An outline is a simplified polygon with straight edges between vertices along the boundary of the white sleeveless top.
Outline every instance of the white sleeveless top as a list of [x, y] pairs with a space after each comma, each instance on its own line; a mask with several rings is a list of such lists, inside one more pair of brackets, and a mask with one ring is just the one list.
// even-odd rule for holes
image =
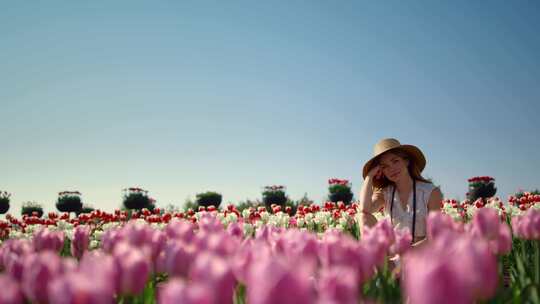
[[[397, 189], [394, 198], [392, 214], [390, 214], [390, 203], [394, 186], [391, 185], [384, 188], [383, 192], [385, 200], [385, 212], [391, 216], [393, 225], [400, 228], [408, 228], [412, 234], [413, 208], [413, 191], [411, 190], [405, 210], [403, 209]], [[416, 181], [416, 215], [415, 234], [414, 238], [422, 238], [426, 236], [426, 218], [428, 213], [428, 209], [427, 207], [432, 190], [436, 187], [433, 184], [419, 181]]]

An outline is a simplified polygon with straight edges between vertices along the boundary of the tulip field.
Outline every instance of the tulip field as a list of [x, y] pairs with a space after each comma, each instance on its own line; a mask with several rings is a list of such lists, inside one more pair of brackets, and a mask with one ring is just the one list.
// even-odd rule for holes
[[120, 211], [109, 213], [98, 210], [74, 217], [67, 213], [51, 213], [41, 218], [25, 215], [21, 219], [9, 215], [0, 223], [0, 303], [248, 303], [252, 304], [277, 303], [540, 303], [540, 196], [526, 193], [524, 197], [503, 202], [496, 198], [475, 202], [446, 200], [441, 203], [441, 212], [429, 213], [427, 221], [427, 240], [411, 247], [411, 235], [408, 229], [394, 228], [382, 214], [374, 227], [369, 228], [362, 225], [358, 204], [328, 203], [321, 205], [299, 206], [295, 216], [277, 206], [268, 212], [264, 207], [239, 211], [233, 204], [222, 209], [211, 207], [181, 212], [163, 212], [157, 208], [152, 212], [144, 209], [136, 212]]

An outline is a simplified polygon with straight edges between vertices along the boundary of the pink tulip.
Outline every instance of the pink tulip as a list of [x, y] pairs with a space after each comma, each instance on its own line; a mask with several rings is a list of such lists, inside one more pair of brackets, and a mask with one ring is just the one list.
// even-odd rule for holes
[[281, 250], [287, 255], [293, 256], [294, 255], [301, 256], [305, 258], [309, 256], [317, 257], [318, 253], [318, 240], [315, 234], [307, 232], [294, 229], [289, 229], [291, 230], [286, 230], [277, 237], [274, 246], [276, 247], [281, 246]]
[[207, 290], [212, 290], [213, 299], [212, 303], [233, 303], [233, 295], [236, 281], [231, 269], [228, 265], [227, 261], [215, 255], [208, 253], [203, 253], [198, 255], [194, 262], [189, 275], [193, 282], [197, 283], [206, 287]]
[[435, 239], [441, 234], [448, 230], [457, 231], [459, 226], [449, 215], [438, 212], [430, 212], [427, 217], [426, 221], [427, 231], [427, 238], [431, 240]]
[[191, 242], [196, 247], [198, 252], [207, 251], [213, 252], [215, 254], [223, 257], [232, 255], [236, 251], [242, 241], [239, 238], [233, 237], [225, 231], [221, 230], [222, 231], [207, 232], [209, 231], [199, 231], [195, 236]]
[[507, 224], [501, 224], [500, 230], [496, 240], [494, 242], [496, 245], [496, 249], [493, 251], [501, 256], [510, 252], [512, 248], [512, 237], [510, 229]]
[[318, 303], [349, 303], [351, 304], [358, 303], [359, 289], [358, 279], [356, 273], [352, 270], [346, 267], [338, 267], [329, 268], [331, 269], [326, 268], [321, 271], [318, 286], [318, 292], [319, 294]]
[[62, 269], [62, 273], [67, 273], [75, 271], [78, 269], [77, 260], [71, 257], [66, 257], [61, 259]]
[[1, 265], [5, 266], [6, 258], [11, 254], [15, 254], [19, 256], [24, 255], [28, 253], [34, 252], [34, 248], [31, 242], [27, 240], [23, 239], [8, 239], [1, 244], [0, 251], [0, 261]]
[[390, 252], [393, 256], [395, 254], [400, 254], [400, 255], [404, 253], [411, 248], [412, 236], [409, 230], [410, 229], [404, 228], [406, 229], [395, 229], [394, 234], [395, 232], [395, 240], [394, 244], [392, 244], [390, 248]]
[[454, 265], [440, 257], [435, 255], [435, 250], [430, 250], [424, 247], [414, 251], [410, 251], [405, 257], [404, 261], [403, 278], [403, 287], [405, 295], [404, 303], [427, 304], [437, 303], [440, 304], [458, 304], [473, 303], [469, 294], [464, 291], [466, 287], [462, 281], [455, 278], [455, 274], [453, 270]]
[[387, 220], [380, 221], [372, 228], [370, 232], [375, 232], [377, 233], [379, 237], [379, 241], [385, 245], [385, 247], [389, 247], [394, 241], [395, 236], [394, 229], [392, 225], [389, 220], [385, 219]]
[[113, 252], [118, 244], [127, 242], [132, 246], [142, 252], [144, 255], [149, 257], [149, 261], [151, 262], [152, 270], [155, 268], [157, 259], [164, 247], [167, 239], [166, 234], [158, 230], [154, 229], [149, 225], [147, 223], [135, 221], [131, 221], [120, 229], [106, 231], [102, 236], [102, 248], [107, 252]]
[[[289, 220], [289, 228], [296, 228], [297, 226], [297, 219], [295, 217], [291, 217]], [[287, 211], [288, 214], [290, 214], [290, 211]], [[292, 207], [288, 207], [286, 208], [290, 208]]]
[[37, 303], [46, 302], [48, 298], [47, 290], [49, 285], [52, 280], [63, 272], [63, 265], [59, 256], [51, 251], [45, 251], [38, 253], [25, 256], [24, 267], [22, 277], [22, 289], [26, 297], [30, 300]]
[[269, 241], [274, 239], [275, 235], [280, 233], [284, 230], [283, 229], [273, 226], [267, 225], [263, 225], [261, 228], [257, 229], [256, 233], [255, 234], [255, 239], [258, 240], [262, 240]]
[[198, 223], [200, 231], [211, 233], [224, 231], [224, 229], [223, 225], [217, 217], [207, 212], [201, 212], [201, 216]]
[[[378, 222], [373, 228], [365, 227], [362, 234], [361, 243], [365, 249], [374, 260], [374, 264], [379, 266], [383, 264], [386, 256], [391, 253], [391, 247], [395, 242], [396, 238], [396, 234], [394, 231], [394, 229], [388, 220]], [[393, 249], [397, 249], [395, 245]], [[402, 245], [403, 240], [400, 240]]]
[[101, 247], [104, 251], [108, 253], [112, 253], [116, 244], [120, 243], [123, 239], [123, 236], [121, 232], [121, 229], [117, 228], [113, 229], [106, 230], [102, 235], [101, 238]]
[[17, 282], [14, 282], [12, 278], [4, 274], [0, 274], [0, 285], [2, 288], [2, 292], [0, 292], [0, 304], [16, 304], [23, 303], [23, 296], [20, 287]]
[[474, 233], [487, 239], [494, 239], [498, 235], [500, 222], [500, 218], [496, 210], [489, 208], [482, 208], [477, 210], [472, 220], [472, 228]]
[[71, 242], [71, 254], [77, 258], [81, 258], [84, 252], [88, 249], [90, 237], [90, 227], [85, 225], [80, 225], [82, 226], [77, 226], [74, 230], [73, 234], [73, 238]]
[[274, 257], [260, 257], [254, 261], [249, 272], [247, 286], [247, 302], [251, 304], [290, 303], [302, 304], [313, 303], [314, 299], [314, 292], [309, 279], [309, 274], [304, 271], [302, 264], [289, 265], [285, 260]]
[[523, 239], [534, 240], [540, 240], [540, 210], [530, 208], [524, 215], [512, 218], [512, 225], [514, 232], [516, 236]]
[[196, 250], [194, 246], [185, 244], [179, 241], [170, 241], [166, 246], [163, 255], [163, 271], [167, 272], [171, 276], [179, 276], [186, 277], [189, 271], [190, 266], [195, 258]]
[[6, 271], [6, 273], [10, 275], [15, 280], [20, 282], [22, 280], [22, 276], [24, 267], [24, 256], [20, 256], [14, 253], [10, 252], [5, 255], [4, 259], [4, 263]]
[[376, 230], [372, 230], [375, 232], [366, 234], [360, 243], [348, 236], [338, 232], [327, 231], [323, 237], [319, 245], [319, 255], [321, 263], [323, 267], [345, 266], [357, 271], [358, 278], [361, 284], [373, 275], [376, 265], [383, 262], [386, 255], [385, 241], [380, 240], [380, 235]]
[[64, 245], [64, 236], [63, 232], [59, 231], [52, 231], [47, 228], [43, 228], [37, 232], [34, 236], [33, 241], [36, 251], [51, 250], [56, 252], [60, 252]]
[[154, 234], [154, 229], [145, 222], [133, 221], [129, 221], [125, 226], [120, 229], [120, 232], [123, 237], [123, 239], [129, 241], [130, 244], [135, 247], [140, 247], [145, 245], [150, 242]]
[[188, 285], [183, 280], [175, 278], [168, 281], [158, 290], [158, 304], [175, 304], [179, 303], [188, 304], [212, 304], [214, 301], [212, 294], [202, 285], [196, 283], [192, 283]]
[[167, 226], [165, 230], [168, 237], [172, 239], [179, 239], [187, 243], [191, 241], [194, 235], [194, 225], [190, 222], [185, 220], [181, 220], [174, 218]]
[[355, 263], [355, 261], [359, 260], [360, 244], [347, 236], [344, 236], [338, 232], [332, 231], [327, 231], [322, 238], [319, 249], [319, 255], [323, 267], [329, 267], [337, 265], [346, 265], [351, 263]]
[[129, 242], [133, 246], [144, 252], [145, 254], [149, 256], [153, 267], [155, 264], [158, 256], [164, 248], [166, 241], [166, 234], [153, 228], [149, 224], [142, 222], [132, 221], [122, 228], [121, 227], [120, 233], [122, 237], [121, 239]]
[[510, 230], [506, 223], [501, 223], [501, 221], [497, 211], [491, 208], [482, 208], [475, 213], [474, 217], [469, 229], [471, 234], [474, 236], [483, 238], [488, 241], [492, 251], [496, 254], [505, 254], [510, 252], [512, 243]]
[[405, 293], [411, 303], [470, 303], [477, 300], [487, 300], [495, 294], [498, 282], [497, 261], [488, 244], [485, 240], [465, 235], [460, 235], [452, 231], [448, 231], [439, 235], [435, 240], [416, 250], [409, 251], [405, 256], [404, 263], [404, 285]]
[[275, 253], [278, 253], [284, 256], [292, 262], [301, 258], [303, 264], [312, 264], [312, 268], [316, 267], [319, 260], [319, 243], [317, 238], [314, 234], [300, 231], [295, 229], [287, 230], [277, 236], [275, 241], [272, 246]]
[[86, 276], [107, 284], [108, 288], [110, 288], [112, 293], [117, 293], [120, 289], [120, 271], [118, 263], [114, 257], [99, 250], [93, 250], [91, 251], [87, 251], [80, 260], [78, 271]]
[[101, 277], [94, 277], [82, 272], [75, 272], [77, 271], [68, 273], [53, 280], [48, 289], [49, 299], [49, 303], [62, 304], [73, 304], [114, 303], [114, 292], [110, 285], [110, 282], [101, 280]]
[[2, 263], [8, 274], [19, 282], [22, 280], [22, 276], [24, 265], [24, 258], [25, 256], [34, 252], [34, 248], [29, 240], [9, 239], [3, 243], [2, 247], [1, 258]]
[[124, 242], [116, 246], [113, 254], [117, 262], [118, 266], [120, 279], [119, 280], [119, 290], [121, 294], [135, 295], [140, 293], [144, 288], [149, 277], [151, 267], [149, 259], [138, 249]]
[[158, 291], [158, 304], [167, 304], [186, 303], [190, 303], [186, 299], [186, 295], [190, 289], [186, 287], [185, 281], [178, 279], [170, 279], [161, 286]]
[[[475, 299], [487, 300], [495, 294], [498, 283], [498, 278], [497, 261], [495, 256], [490, 249], [489, 244], [478, 239], [469, 237], [462, 237], [457, 240], [454, 245], [454, 255], [461, 257], [456, 261], [456, 271], [471, 291]], [[471, 271], [472, 268], [476, 271]]]
[[161, 231], [157, 230], [154, 230], [151, 234], [151, 235], [146, 245], [149, 249], [151, 257], [152, 263], [155, 265], [156, 260], [158, 256], [163, 250], [166, 244], [167, 240], [166, 234]]
[[[252, 239], [246, 239], [239, 247], [230, 261], [231, 268], [237, 280], [245, 285], [247, 280], [249, 270], [252, 262], [256, 254], [254, 254], [253, 241]], [[258, 256], [261, 250], [269, 251], [270, 249], [263, 245], [257, 253]]]
[[232, 222], [234, 223], [230, 223], [227, 228], [227, 231], [229, 234], [230, 235], [240, 239], [244, 238], [243, 237], [243, 228], [241, 224], [236, 222]]
[[360, 243], [361, 248], [363, 254], [372, 265], [369, 267], [381, 266], [384, 262], [390, 250], [390, 247], [392, 243], [391, 240], [384, 239], [384, 235], [380, 233], [377, 229], [371, 229], [366, 227], [362, 236]]

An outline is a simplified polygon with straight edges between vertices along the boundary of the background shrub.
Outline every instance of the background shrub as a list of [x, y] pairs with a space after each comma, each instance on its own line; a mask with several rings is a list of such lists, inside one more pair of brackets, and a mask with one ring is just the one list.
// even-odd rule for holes
[[57, 209], [61, 212], [69, 212], [80, 213], [83, 206], [82, 201], [80, 197], [81, 193], [77, 191], [63, 191], [65, 192], [60, 192], [56, 204]]
[[243, 210], [250, 208], [256, 208], [260, 206], [264, 206], [264, 203], [260, 200], [259, 199], [255, 200], [246, 199], [245, 201], [240, 201], [236, 206], [236, 208], [241, 214]]
[[348, 180], [334, 178], [329, 180], [329, 185], [328, 192], [329, 190], [328, 200], [336, 203], [340, 201], [347, 205], [350, 204], [354, 196], [351, 189], [351, 186]]
[[29, 201], [22, 204], [21, 212], [21, 216], [22, 215], [32, 216], [35, 211], [37, 213], [37, 217], [42, 217], [42, 216], [44, 212], [42, 207], [39, 203], [31, 201]]
[[90, 213], [94, 211], [96, 209], [92, 207], [93, 206], [83, 204], [83, 205], [79, 213]]
[[124, 189], [123, 204], [126, 209], [133, 209], [140, 210], [144, 208], [151, 210], [155, 209], [155, 205], [152, 199], [148, 195], [148, 191], [140, 188], [128, 188]]
[[493, 197], [496, 193], [497, 189], [494, 183], [495, 179], [491, 177], [487, 176], [481, 176], [479, 177], [473, 177], [468, 180], [469, 184], [469, 190], [467, 194], [467, 197], [470, 202], [473, 203], [480, 198], [486, 201], [487, 198]]
[[199, 207], [204, 207], [213, 206], [217, 208], [218, 208], [222, 201], [222, 195], [219, 193], [211, 191], [207, 191], [207, 192], [197, 194], [196, 197], [196, 202]]
[[279, 206], [284, 207], [288, 200], [288, 198], [285, 192], [285, 186], [279, 185], [274, 185], [272, 186], [265, 186], [262, 193], [263, 202], [266, 208], [270, 211], [272, 205], [274, 204]]
[[5, 213], [9, 210], [10, 206], [10, 200], [11, 194], [5, 191], [0, 191], [0, 214], [4, 214]]
[[188, 196], [184, 202], [183, 206], [182, 207], [184, 211], [186, 211], [190, 209], [194, 211], [196, 211], [198, 209], [198, 205], [196, 201], [194, 201], [190, 198]]

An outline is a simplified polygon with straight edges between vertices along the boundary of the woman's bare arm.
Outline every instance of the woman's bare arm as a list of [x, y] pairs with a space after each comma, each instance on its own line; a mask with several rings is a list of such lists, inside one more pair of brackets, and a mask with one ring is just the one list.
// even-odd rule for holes
[[381, 192], [377, 192], [373, 193], [373, 179], [377, 176], [382, 174], [377, 166], [371, 170], [365, 178], [360, 191], [360, 207], [362, 212], [367, 213], [371, 213], [375, 212], [383, 206], [384, 206], [384, 196]]
[[[439, 188], [435, 188], [431, 193], [430, 198], [427, 205], [428, 209], [429, 212], [438, 211], [440, 211], [441, 206], [440, 204], [442, 200], [442, 194]], [[416, 242], [411, 246], [415, 247], [420, 247], [425, 244], [427, 243], [427, 238], [425, 238], [421, 240]]]
[[439, 188], [437, 186], [431, 193], [430, 198], [428, 202], [428, 208], [429, 212], [434, 211], [439, 211], [441, 208], [442, 194]]

